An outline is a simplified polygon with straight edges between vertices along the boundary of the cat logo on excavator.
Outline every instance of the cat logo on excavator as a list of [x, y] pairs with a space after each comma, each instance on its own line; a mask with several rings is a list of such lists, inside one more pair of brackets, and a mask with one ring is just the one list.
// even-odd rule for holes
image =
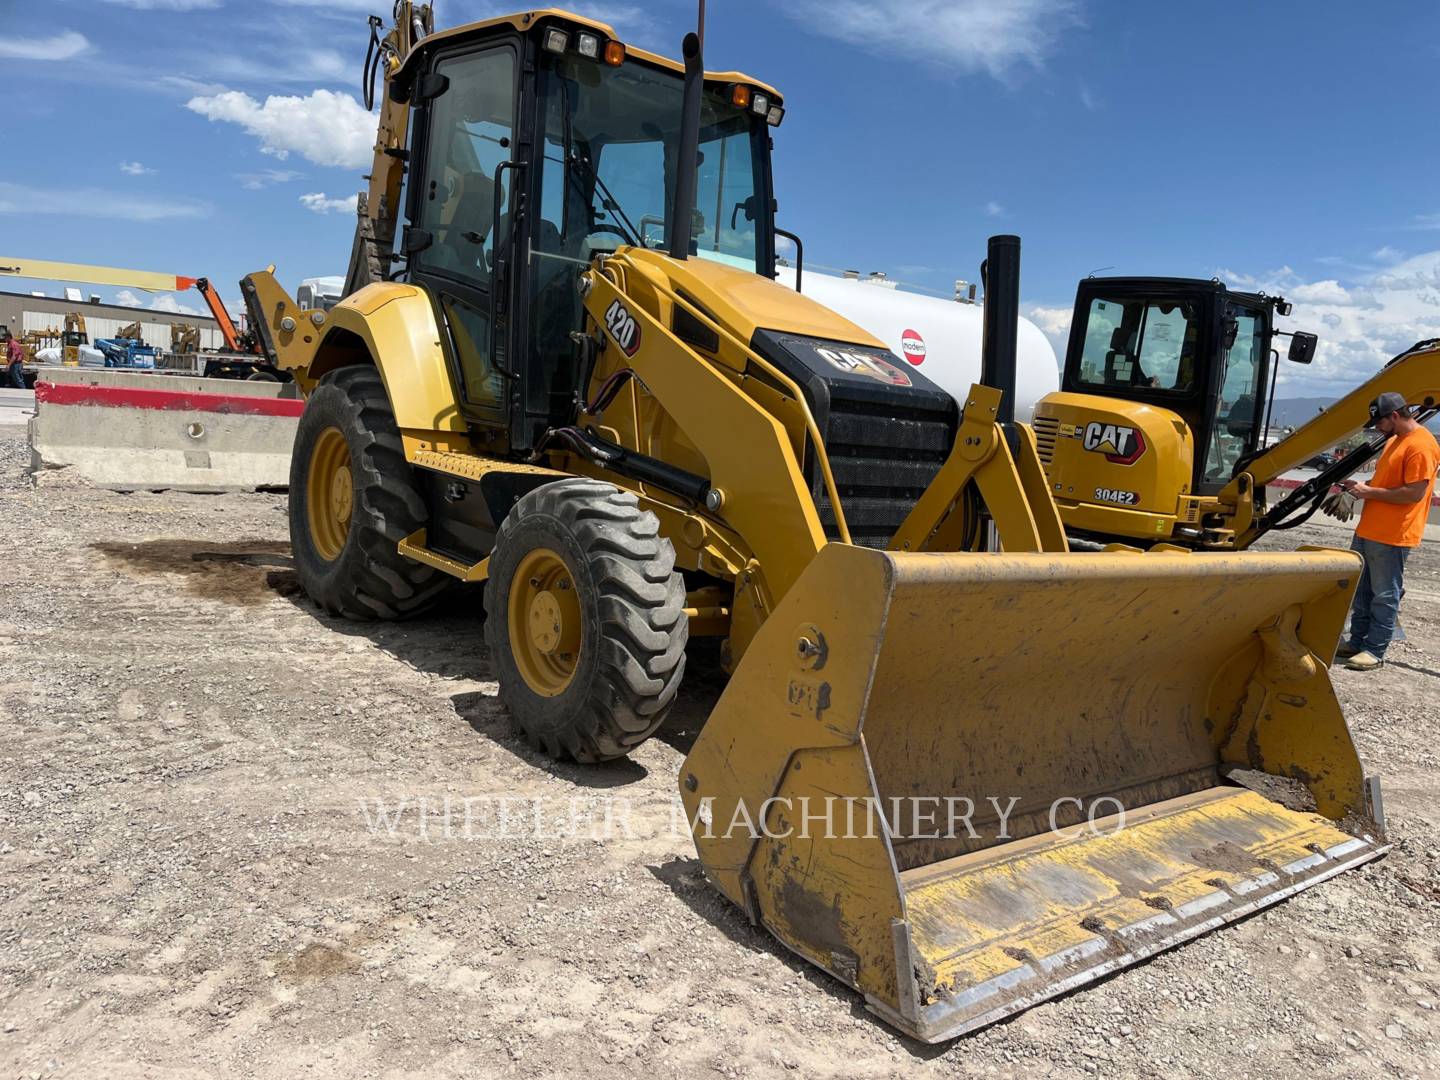
[[1132, 464], [1143, 454], [1146, 447], [1143, 435], [1133, 427], [1097, 422], [1090, 422], [1084, 430], [1083, 445], [1086, 450], [1099, 453], [1112, 463], [1126, 465]]

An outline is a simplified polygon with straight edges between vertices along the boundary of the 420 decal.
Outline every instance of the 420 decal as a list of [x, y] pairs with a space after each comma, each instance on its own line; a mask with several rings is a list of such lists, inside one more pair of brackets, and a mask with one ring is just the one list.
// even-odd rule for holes
[[633, 357], [638, 350], [641, 339], [641, 329], [635, 318], [618, 298], [608, 308], [604, 317], [606, 327], [611, 336], [627, 357]]

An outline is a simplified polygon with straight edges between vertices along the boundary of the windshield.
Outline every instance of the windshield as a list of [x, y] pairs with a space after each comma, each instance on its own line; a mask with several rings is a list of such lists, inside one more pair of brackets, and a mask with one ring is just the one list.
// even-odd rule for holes
[[1090, 304], [1078, 379], [1083, 386], [1101, 389], [1136, 387], [1187, 394], [1194, 388], [1199, 327], [1198, 306], [1189, 301], [1162, 301], [1139, 299], [1119, 301], [1095, 297]]
[[[616, 68], [571, 54], [546, 54], [541, 94], [544, 120], [541, 220], [532, 245], [537, 254], [587, 262], [595, 250], [612, 250], [623, 243], [668, 250], [683, 92], [682, 77], [632, 60]], [[764, 182], [763, 154], [768, 131], [764, 120], [728, 103], [712, 91], [702, 99], [696, 210], [689, 227], [692, 253], [753, 271], [767, 270], [759, 192]]]
[[[622, 244], [668, 250], [683, 95], [683, 78], [630, 59], [616, 68], [574, 54], [543, 54], [539, 89], [539, 212], [530, 229], [530, 340], [535, 359], [525, 395], [530, 413], [560, 417], [572, 407], [578, 372], [572, 334], [584, 324], [574, 276], [599, 251], [613, 251]], [[765, 166], [769, 135], [766, 122], [707, 91], [702, 101], [696, 207], [689, 227], [691, 250], [697, 256], [755, 271], [769, 272], [770, 219]]]

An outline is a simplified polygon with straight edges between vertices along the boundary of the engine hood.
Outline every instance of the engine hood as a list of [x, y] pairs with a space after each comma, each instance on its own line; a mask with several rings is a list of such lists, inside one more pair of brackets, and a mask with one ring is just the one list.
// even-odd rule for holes
[[622, 249], [630, 262], [670, 289], [684, 294], [703, 308], [742, 341], [751, 342], [757, 330], [856, 344], [888, 352], [887, 346], [868, 331], [812, 299], [757, 273], [697, 257], [678, 261], [659, 251], [631, 247]]

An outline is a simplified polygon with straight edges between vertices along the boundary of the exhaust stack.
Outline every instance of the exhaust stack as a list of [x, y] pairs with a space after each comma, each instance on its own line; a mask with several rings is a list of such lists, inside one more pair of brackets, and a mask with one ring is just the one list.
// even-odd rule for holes
[[989, 238], [986, 259], [981, 269], [982, 281], [985, 286], [981, 383], [1000, 390], [1003, 395], [996, 419], [1002, 426], [1012, 454], [1018, 452], [1018, 435], [1014, 428], [1014, 405], [1016, 377], [1020, 277], [1020, 237], [1013, 235], [996, 235]]
[[669, 253], [671, 257], [680, 260], [688, 259], [695, 205], [698, 167], [698, 145], [701, 101], [704, 69], [699, 35], [691, 32], [683, 39], [682, 52], [685, 68], [685, 78]]

